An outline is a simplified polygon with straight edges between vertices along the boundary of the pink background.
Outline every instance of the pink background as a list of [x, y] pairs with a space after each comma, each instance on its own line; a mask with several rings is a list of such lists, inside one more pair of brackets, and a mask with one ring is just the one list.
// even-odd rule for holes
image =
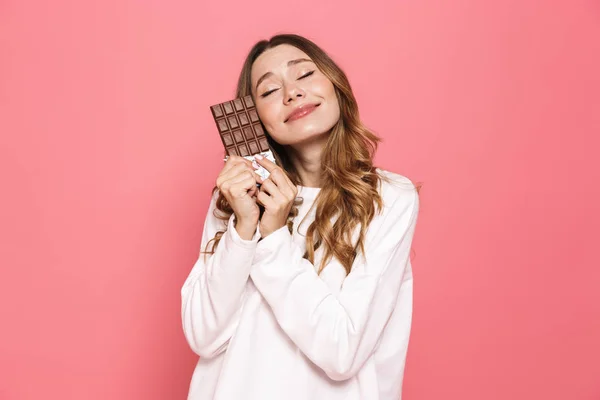
[[599, 234], [600, 4], [593, 1], [377, 1], [373, 2], [317, 1], [290, 3], [263, 0], [236, 4], [198, 1], [0, 1], [0, 179], [2, 183], [0, 311], [0, 399], [185, 399], [196, 357], [185, 343], [180, 322], [180, 287], [198, 255], [201, 230], [214, 180], [222, 165], [222, 149], [207, 106], [230, 98], [245, 54], [256, 40], [283, 31], [304, 34], [325, 48], [350, 76], [365, 123], [385, 139], [375, 162], [424, 184], [420, 219], [415, 242], [415, 315], [404, 390], [406, 400], [456, 399], [465, 400], [498, 399], [600, 400], [600, 281]]

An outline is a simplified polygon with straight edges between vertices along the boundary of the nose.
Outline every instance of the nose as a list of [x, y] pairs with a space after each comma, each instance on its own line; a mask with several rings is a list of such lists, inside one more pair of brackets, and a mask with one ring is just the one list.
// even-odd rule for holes
[[301, 88], [296, 85], [291, 84], [287, 84], [285, 90], [285, 104], [289, 104], [290, 103], [296, 99], [305, 97], [305, 93]]

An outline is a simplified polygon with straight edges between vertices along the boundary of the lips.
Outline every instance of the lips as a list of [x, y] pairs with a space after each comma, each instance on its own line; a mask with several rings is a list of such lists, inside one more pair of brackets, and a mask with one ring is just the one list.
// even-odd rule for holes
[[284, 123], [293, 121], [303, 117], [309, 114], [317, 108], [320, 104], [307, 104], [297, 107], [284, 121]]

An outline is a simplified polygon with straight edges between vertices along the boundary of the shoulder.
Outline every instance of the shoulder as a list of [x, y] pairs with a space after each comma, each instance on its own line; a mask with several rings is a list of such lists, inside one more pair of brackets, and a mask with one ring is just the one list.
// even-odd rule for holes
[[413, 182], [408, 178], [400, 174], [390, 171], [377, 168], [377, 173], [381, 179], [379, 191], [383, 201], [384, 209], [388, 209], [392, 207], [404, 209], [418, 209], [419, 200], [417, 188]]
[[416, 225], [419, 207], [419, 201], [417, 188], [410, 179], [397, 173], [377, 168], [376, 171], [379, 178], [379, 193], [382, 199], [383, 207], [379, 210], [370, 223], [366, 239], [366, 246], [373, 246], [381, 251], [385, 249], [389, 250], [401, 245], [406, 238], [410, 239]]

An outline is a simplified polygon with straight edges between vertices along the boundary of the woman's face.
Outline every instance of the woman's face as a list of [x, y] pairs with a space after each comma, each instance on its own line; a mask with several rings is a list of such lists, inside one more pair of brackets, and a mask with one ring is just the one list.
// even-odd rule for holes
[[292, 145], [302, 143], [327, 134], [340, 118], [340, 110], [333, 84], [316, 66], [303, 51], [290, 45], [280, 45], [264, 52], [254, 62], [251, 73], [252, 91], [258, 114], [268, 132], [277, 143], [284, 145]]

